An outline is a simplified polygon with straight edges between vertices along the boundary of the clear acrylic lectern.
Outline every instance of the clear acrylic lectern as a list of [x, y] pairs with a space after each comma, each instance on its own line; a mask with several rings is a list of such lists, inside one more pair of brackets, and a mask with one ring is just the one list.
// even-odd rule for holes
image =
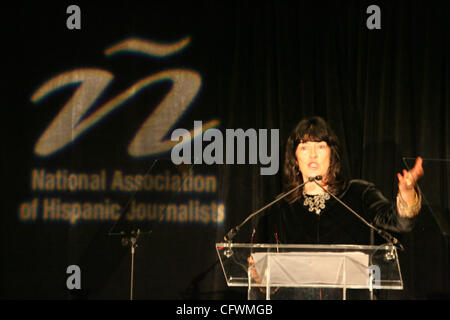
[[382, 289], [399, 290], [403, 289], [403, 284], [396, 247], [391, 245], [374, 246], [354, 245], [323, 245], [263, 244], [217, 243], [216, 248], [228, 286], [241, 287], [248, 287], [248, 299], [292, 299], [348, 299], [348, 290], [366, 293], [368, 299], [373, 298], [373, 289]]

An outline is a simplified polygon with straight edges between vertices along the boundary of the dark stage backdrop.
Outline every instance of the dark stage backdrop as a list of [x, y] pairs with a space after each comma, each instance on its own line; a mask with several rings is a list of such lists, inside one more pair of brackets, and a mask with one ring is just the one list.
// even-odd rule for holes
[[[119, 231], [132, 224], [152, 233], [141, 237], [135, 258], [135, 299], [246, 299], [246, 290], [227, 288], [215, 250], [215, 243], [221, 241], [226, 231], [282, 191], [281, 175], [285, 140], [298, 121], [305, 116], [320, 115], [330, 122], [341, 139], [345, 156], [344, 165], [350, 177], [371, 180], [392, 200], [396, 193], [396, 173], [405, 167], [401, 158], [449, 159], [449, 46], [449, 4], [439, 1], [291, 1], [122, 1], [115, 3], [80, 2], [81, 29], [69, 30], [66, 24], [72, 13], [65, 13], [70, 2], [24, 4], [6, 9], [3, 16], [3, 88], [2, 128], [1, 297], [16, 299], [129, 299], [130, 252], [117, 236], [107, 235], [110, 230]], [[203, 129], [279, 129], [279, 169], [276, 175], [261, 175], [261, 160], [256, 164], [174, 165], [170, 159], [170, 135], [175, 128], [194, 129], [194, 121], [202, 121]], [[424, 207], [412, 232], [399, 237], [406, 249], [399, 254], [406, 289], [387, 293], [387, 298], [422, 299], [449, 296], [449, 240], [433, 212]], [[369, 30], [366, 25], [368, 6], [374, 4], [381, 8], [381, 29]], [[67, 268], [76, 264], [81, 269], [81, 289], [67, 289]], [[427, 175], [427, 161], [423, 183], [448, 182], [446, 175]], [[249, 226], [237, 236], [236, 242], [250, 241]], [[435, 192], [442, 201], [448, 204], [448, 190], [440, 188]], [[160, 214], [170, 207], [171, 216]], [[124, 225], [118, 217], [125, 212]], [[145, 188], [136, 188], [144, 180]]]

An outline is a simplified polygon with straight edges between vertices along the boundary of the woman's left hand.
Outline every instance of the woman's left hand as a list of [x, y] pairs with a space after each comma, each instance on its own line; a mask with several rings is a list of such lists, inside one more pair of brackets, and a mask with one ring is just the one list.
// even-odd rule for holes
[[414, 167], [409, 171], [403, 170], [403, 175], [397, 172], [398, 182], [398, 188], [401, 198], [409, 204], [414, 203], [416, 195], [414, 187], [417, 181], [424, 175], [424, 171], [422, 165], [423, 161], [421, 157], [418, 157], [415, 162]]

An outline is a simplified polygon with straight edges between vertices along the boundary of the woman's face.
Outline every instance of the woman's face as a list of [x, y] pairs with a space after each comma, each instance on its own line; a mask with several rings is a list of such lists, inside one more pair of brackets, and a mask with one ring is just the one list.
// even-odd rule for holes
[[319, 142], [309, 142], [299, 143], [295, 153], [297, 161], [298, 166], [300, 170], [304, 181], [306, 181], [309, 177], [313, 177], [321, 175], [326, 182], [327, 175], [330, 164], [330, 155], [331, 151], [328, 145], [324, 140]]

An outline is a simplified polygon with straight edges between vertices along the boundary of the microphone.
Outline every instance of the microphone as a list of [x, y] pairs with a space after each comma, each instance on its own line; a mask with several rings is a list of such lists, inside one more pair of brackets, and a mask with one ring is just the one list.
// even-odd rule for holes
[[243, 226], [250, 220], [255, 216], [259, 214], [259, 213], [272, 206], [284, 198], [298, 189], [302, 187], [306, 184], [310, 182], [312, 182], [318, 177], [309, 177], [308, 180], [297, 186], [285, 193], [283, 193], [276, 197], [273, 201], [261, 208], [249, 215], [242, 223], [228, 231], [228, 232], [224, 237], [224, 241], [229, 242], [233, 241], [232, 240]]
[[322, 176], [318, 175], [320, 176], [315, 176], [313, 180], [319, 187], [331, 196], [347, 209], [349, 211], [370, 228], [375, 231], [383, 238], [390, 243], [396, 245], [398, 245], [401, 250], [403, 251], [404, 249], [402, 245], [398, 240], [397, 238], [396, 238], [386, 231], [381, 229], [377, 228], [368, 222], [341, 200], [333, 194], [327, 190], [321, 185], [316, 181], [318, 181], [322, 180]]

